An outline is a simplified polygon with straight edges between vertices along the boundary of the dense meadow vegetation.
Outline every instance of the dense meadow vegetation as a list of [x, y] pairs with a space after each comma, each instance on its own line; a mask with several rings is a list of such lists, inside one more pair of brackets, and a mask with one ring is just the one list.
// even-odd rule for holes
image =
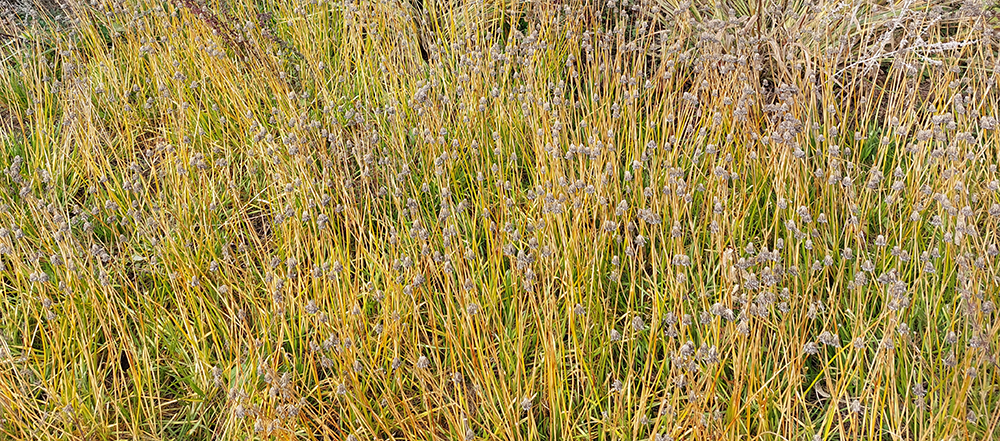
[[984, 440], [1000, 438], [1000, 348], [997, 303], [1000, 284], [1000, 141], [997, 136], [1000, 24], [994, 4], [969, 1], [649, 0], [70, 0], [32, 5], [3, 2], [0, 44], [0, 440], [56, 439], [557, 440]]

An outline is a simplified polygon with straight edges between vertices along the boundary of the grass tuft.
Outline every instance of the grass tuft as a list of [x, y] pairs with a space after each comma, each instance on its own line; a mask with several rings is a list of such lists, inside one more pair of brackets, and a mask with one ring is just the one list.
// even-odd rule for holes
[[803, 439], [988, 440], [1000, 436], [998, 313], [1000, 222], [996, 7], [972, 1], [733, 1], [613, 0], [604, 2], [475, 0], [147, 1], [71, 1], [5, 5], [0, 26], [0, 440], [46, 439], [573, 440]]

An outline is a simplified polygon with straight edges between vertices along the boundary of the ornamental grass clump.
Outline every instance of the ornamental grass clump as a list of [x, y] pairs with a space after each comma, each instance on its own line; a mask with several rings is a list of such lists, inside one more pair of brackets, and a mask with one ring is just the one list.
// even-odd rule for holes
[[880, 439], [992, 439], [999, 436], [1000, 146], [996, 132], [997, 14], [988, 4], [935, 1], [680, 2], [663, 0], [463, 2], [178, 0], [70, 1], [57, 5], [20, 4], [0, 17], [0, 407], [0, 439], [510, 439]]

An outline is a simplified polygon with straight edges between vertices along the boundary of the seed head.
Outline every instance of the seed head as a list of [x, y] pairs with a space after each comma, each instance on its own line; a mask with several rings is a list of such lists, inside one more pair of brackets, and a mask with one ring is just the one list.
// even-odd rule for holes
[[712, 320], [712, 316], [711, 315], [708, 311], [704, 310], [700, 312], [699, 319], [699, 323], [703, 325], [711, 324]]
[[646, 328], [644, 321], [641, 316], [635, 316], [632, 322], [632, 326], [635, 331], [638, 332], [644, 331]]
[[621, 381], [617, 379], [616, 379], [612, 382], [611, 387], [611, 391], [616, 393], [620, 393], [623, 389], [623, 386]]
[[828, 346], [836, 347], [840, 347], [840, 341], [839, 337], [828, 331], [822, 332], [817, 339], [819, 343]]
[[819, 353], [819, 348], [817, 344], [813, 342], [808, 342], [804, 345], [803, 349], [804, 353], [808, 355], [814, 355]]
[[532, 397], [526, 397], [522, 400], [521, 405], [521, 407], [523, 411], [528, 412], [531, 410], [533, 403]]
[[850, 401], [849, 405], [849, 409], [851, 413], [855, 413], [858, 414], [862, 413], [864, 409], [859, 400], [858, 399], [854, 399]]
[[866, 344], [865, 339], [862, 337], [857, 337], [852, 340], [852, 345], [855, 350], [860, 350], [865, 348]]

